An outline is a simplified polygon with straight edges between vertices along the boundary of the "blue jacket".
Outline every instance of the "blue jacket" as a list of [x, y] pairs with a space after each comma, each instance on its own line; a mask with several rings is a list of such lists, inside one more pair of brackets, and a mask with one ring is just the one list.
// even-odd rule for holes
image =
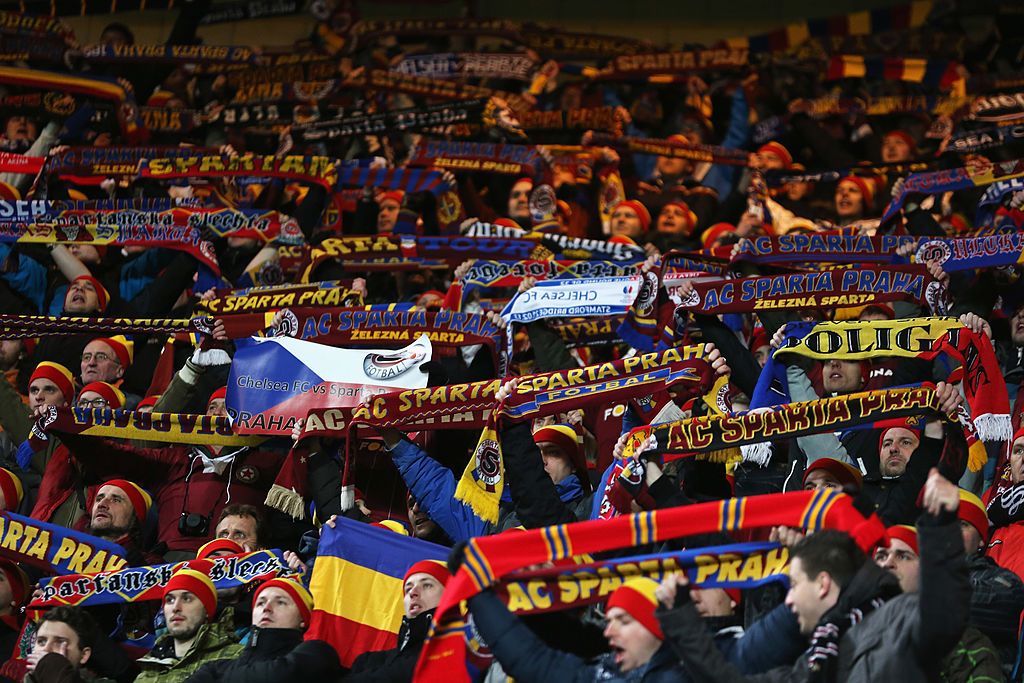
[[[452, 471], [432, 458], [414, 444], [403, 439], [390, 453], [406, 485], [428, 515], [453, 541], [457, 542], [518, 526], [520, 522], [513, 511], [513, 507], [503, 498], [498, 525], [492, 525], [476, 515], [470, 506], [455, 498], [457, 480]], [[576, 475], [571, 475], [554, 487], [560, 499], [567, 503], [582, 498], [583, 492]]]

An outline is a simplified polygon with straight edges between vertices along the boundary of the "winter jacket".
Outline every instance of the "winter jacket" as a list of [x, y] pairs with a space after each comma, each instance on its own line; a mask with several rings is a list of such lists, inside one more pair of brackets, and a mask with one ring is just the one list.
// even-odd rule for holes
[[159, 449], [135, 448], [123, 443], [86, 437], [66, 435], [62, 437], [83, 467], [88, 484], [92, 478], [97, 483], [115, 477], [128, 479], [148, 490], [159, 508], [158, 534], [169, 550], [195, 552], [209, 536], [183, 536], [178, 529], [179, 518], [184, 511], [210, 516], [211, 533], [222, 509], [230, 502], [262, 506], [283, 461], [283, 454], [265, 449], [225, 448], [204, 468], [204, 456], [210, 459], [212, 455], [206, 447], [171, 445]]
[[943, 659], [941, 667], [941, 683], [1001, 683], [1004, 679], [1000, 660], [991, 641], [983, 633], [972, 627], [968, 627], [954, 649]]
[[303, 631], [296, 629], [262, 629], [254, 626], [249, 643], [239, 655], [233, 658], [210, 662], [202, 666], [186, 680], [190, 683], [273, 683], [288, 681], [333, 681], [341, 670], [336, 651], [328, 644], [319, 640], [303, 640]]
[[[529, 529], [590, 519], [593, 505], [593, 494], [587, 494], [581, 489], [577, 495], [564, 499], [543, 466], [543, 461], [528, 424], [516, 424], [502, 430], [500, 436], [508, 487], [515, 503], [516, 514], [522, 524]], [[580, 483], [589, 488], [589, 481]]]
[[435, 610], [428, 610], [412, 618], [403, 617], [398, 636], [398, 646], [389, 650], [366, 652], [357, 657], [352, 666], [350, 673], [344, 680], [348, 683], [406, 683], [412, 680], [414, 670], [428, 632]]
[[204, 624], [200, 629], [191, 647], [180, 659], [175, 656], [174, 641], [172, 636], [168, 635], [161, 636], [148, 654], [137, 661], [143, 672], [136, 678], [136, 683], [177, 683], [185, 681], [203, 665], [218, 660], [233, 660], [243, 652], [243, 647], [235, 641], [230, 632], [215, 625]]
[[990, 639], [1004, 664], [1012, 665], [1017, 655], [1018, 624], [1024, 605], [1024, 581], [1013, 572], [997, 565], [993, 559], [984, 555], [976, 554], [967, 559], [970, 584], [972, 588], [970, 606], [970, 624]]
[[498, 525], [494, 525], [479, 517], [468, 504], [455, 498], [457, 481], [452, 471], [431, 457], [410, 441], [402, 439], [391, 452], [392, 459], [409, 490], [429, 516], [453, 541], [457, 542], [511, 528], [519, 524], [509, 504], [500, 505]]
[[[880, 681], [931, 682], [938, 679], [941, 659], [954, 649], [967, 624], [969, 588], [959, 525], [955, 514], [944, 512], [937, 516], [923, 515], [918, 522], [920, 545], [920, 593], [893, 596], [843, 634], [839, 646], [836, 682], [869, 683]], [[659, 607], [658, 618], [669, 644], [696, 680], [708, 683], [746, 681], [771, 682], [811, 680], [806, 656], [801, 655], [792, 667], [781, 667], [759, 675], [744, 676], [715, 648], [694, 606], [688, 603], [669, 610]], [[873, 597], [889, 595], [898, 591], [894, 577], [867, 560], [840, 597], [836, 609], [847, 611]], [[850, 600], [850, 594], [861, 596]]]
[[590, 663], [577, 656], [548, 647], [534, 633], [512, 614], [495, 594], [489, 589], [472, 597], [469, 602], [474, 622], [482, 638], [486, 642], [506, 673], [514, 679], [534, 683], [581, 683], [595, 681], [606, 683], [678, 683], [684, 674], [682, 667], [667, 645], [661, 647], [645, 666], [622, 673], [615, 662], [613, 653], [606, 653]]

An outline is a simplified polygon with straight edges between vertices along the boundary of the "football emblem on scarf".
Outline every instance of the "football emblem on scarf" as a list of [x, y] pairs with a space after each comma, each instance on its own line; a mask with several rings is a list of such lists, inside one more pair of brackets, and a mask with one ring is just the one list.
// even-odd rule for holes
[[478, 480], [487, 485], [492, 487], [497, 486], [501, 479], [501, 461], [499, 447], [496, 441], [490, 439], [486, 439], [481, 441], [476, 452], [477, 462], [476, 472]]
[[379, 380], [387, 380], [400, 376], [419, 363], [426, 355], [423, 349], [415, 346], [405, 349], [401, 353], [391, 354], [370, 353], [365, 356], [363, 363], [363, 370], [368, 377]]

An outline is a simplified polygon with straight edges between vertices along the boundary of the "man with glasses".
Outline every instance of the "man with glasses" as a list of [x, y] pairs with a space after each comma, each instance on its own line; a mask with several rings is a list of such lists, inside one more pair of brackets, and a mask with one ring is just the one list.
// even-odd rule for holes
[[[83, 384], [101, 382], [116, 386], [121, 384], [125, 373], [133, 362], [134, 343], [119, 335], [114, 337], [94, 339], [86, 345], [81, 356], [80, 376]], [[142, 399], [132, 394], [125, 396], [124, 407], [131, 409]]]
[[80, 392], [76, 403], [77, 407], [88, 409], [100, 409], [104, 408], [117, 409], [123, 408], [125, 404], [125, 395], [116, 387], [106, 382], [96, 381], [85, 385]]

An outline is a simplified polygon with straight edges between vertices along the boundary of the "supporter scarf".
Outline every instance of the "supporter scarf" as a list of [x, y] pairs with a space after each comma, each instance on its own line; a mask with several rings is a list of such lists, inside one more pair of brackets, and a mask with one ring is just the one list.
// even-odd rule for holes
[[734, 149], [711, 145], [693, 144], [668, 140], [627, 137], [615, 139], [603, 136], [595, 136], [594, 145], [607, 144], [623, 148], [635, 153], [685, 159], [698, 162], [706, 162], [738, 166], [747, 166], [750, 153], [744, 150]]
[[108, 44], [100, 43], [82, 46], [82, 57], [84, 61], [92, 63], [121, 63], [128, 62], [142, 64], [219, 64], [242, 65], [252, 64], [260, 58], [252, 48], [239, 46], [142, 44]]
[[340, 95], [347, 84], [339, 78], [309, 82], [276, 82], [258, 81], [235, 88], [231, 98], [226, 104], [234, 106], [262, 103], [268, 105], [276, 104], [282, 107], [285, 103], [301, 105], [306, 103], [324, 101]]
[[184, 134], [192, 131], [207, 123], [200, 112], [191, 110], [177, 109], [171, 109], [164, 107], [140, 107], [139, 112], [146, 129], [151, 132], [172, 133]]
[[[252, 19], [268, 18], [293, 15], [302, 11], [303, 3], [298, 0], [237, 0], [233, 2], [218, 3], [207, 12], [200, 21], [200, 25], [207, 25], [225, 23], [232, 23]], [[151, 0], [137, 0], [142, 4]], [[120, 4], [125, 0], [115, 0]], [[61, 1], [74, 1], [72, 0], [57, 0]]]
[[883, 224], [887, 222], [900, 210], [907, 195], [915, 193], [936, 194], [968, 188], [986, 186], [999, 181], [1015, 178], [1024, 175], [1024, 160], [1012, 160], [993, 163], [986, 160], [972, 166], [911, 175], [906, 178], [899, 194], [893, 197], [880, 219]]
[[1013, 143], [1018, 143], [1024, 140], [1024, 125], [1014, 123], [1009, 125], [992, 125], [977, 129], [955, 133], [946, 142], [945, 151], [960, 154], [971, 154]]
[[574, 322], [563, 322], [555, 324], [553, 328], [559, 333], [567, 347], [574, 348], [617, 343], [621, 341], [617, 330], [621, 324], [621, 318], [613, 316], [608, 318], [596, 319], [585, 319]]
[[1014, 92], [979, 96], [970, 104], [969, 117], [976, 120], [992, 122], [1011, 121], [1024, 117], [1024, 92]]
[[786, 403], [765, 411], [706, 416], [638, 428], [631, 431], [629, 444], [642, 443], [644, 439], [654, 436], [655, 444], [652, 450], [667, 453], [665, 461], [694, 456], [716, 462], [724, 462], [736, 447], [743, 447], [744, 458], [763, 465], [770, 456], [770, 441], [857, 428], [867, 424], [877, 428], [884, 426], [905, 426], [905, 418], [936, 410], [938, 405], [931, 387], [911, 387], [854, 393], [804, 402]]
[[938, 306], [944, 313], [944, 301], [940, 292], [936, 291], [940, 286], [929, 274], [925, 266], [909, 266], [897, 267], [864, 265], [855, 269], [824, 270], [768, 276], [745, 277], [720, 281], [696, 280], [690, 294], [681, 301], [680, 308], [707, 315], [735, 312], [747, 312], [777, 309], [796, 309], [800, 310], [856, 306], [899, 300]]
[[347, 185], [362, 187], [369, 186], [381, 188], [401, 190], [408, 193], [417, 192], [429, 192], [437, 196], [452, 189], [439, 171], [400, 168], [372, 168], [366, 161], [344, 162], [337, 168], [338, 178], [337, 182], [338, 188]]
[[7, 173], [17, 173], [37, 175], [43, 167], [45, 161], [45, 157], [28, 156], [24, 155], [6, 152], [0, 152], [0, 172]]
[[600, 107], [545, 111], [537, 110], [516, 112], [517, 119], [524, 130], [574, 130], [579, 129], [605, 131], [613, 134], [620, 132], [623, 125], [622, 115], [617, 107], [606, 106]]
[[61, 575], [96, 572], [120, 569], [126, 565], [125, 550], [119, 545], [83, 532], [36, 520], [8, 511], [0, 511], [0, 557], [13, 562], [26, 564], [46, 572]]
[[522, 97], [516, 94], [475, 85], [454, 81], [413, 76], [379, 69], [373, 69], [368, 71], [364, 77], [355, 81], [353, 85], [362, 85], [365, 89], [392, 91], [433, 98], [460, 100], [499, 97], [507, 102], [516, 111], [529, 110], [530, 106]]
[[408, 55], [390, 69], [400, 73], [431, 78], [491, 78], [530, 81], [538, 63], [523, 53], [491, 53], [463, 52], [461, 53], [421, 54]]
[[732, 46], [749, 48], [752, 53], [771, 52], [786, 52], [800, 45], [809, 38], [824, 38], [868, 35], [905, 30], [923, 26], [932, 10], [932, 2], [911, 2], [899, 5], [819, 19], [808, 20], [796, 23], [765, 33], [725, 41]]
[[604, 260], [634, 262], [643, 261], [646, 257], [645, 252], [638, 246], [620, 243], [611, 243], [605, 241], [571, 237], [559, 234], [533, 233], [521, 229], [490, 224], [478, 221], [463, 230], [463, 236], [470, 237], [492, 239], [526, 239], [542, 241], [546, 245], [555, 245], [560, 249], [560, 253], [564, 258], [592, 260]]
[[[719, 395], [714, 373], [704, 358], [704, 345], [675, 348], [570, 370], [523, 376], [517, 390], [503, 403], [499, 418], [516, 422], [564, 412], [567, 408], [606, 402], [611, 394], [618, 400], [647, 395], [676, 386], [687, 386], [710, 405], [719, 406]], [[503, 381], [496, 379], [469, 383], [410, 390], [375, 396], [366, 407], [320, 409], [309, 412], [301, 438], [320, 437], [336, 438], [346, 435], [351, 426], [363, 424], [376, 428], [397, 427], [419, 430], [442, 429], [482, 429], [495, 405], [494, 396]]]
[[791, 323], [787, 326], [786, 337], [780, 349], [773, 353], [760, 378], [751, 403], [752, 408], [772, 405], [769, 393], [773, 379], [784, 378], [785, 372], [776, 356], [794, 354], [818, 360], [838, 359], [859, 360], [885, 356], [931, 360], [941, 353], [946, 353], [961, 364], [961, 368], [951, 374], [950, 382], [962, 381], [965, 397], [979, 438], [984, 441], [1008, 440], [1012, 434], [1009, 412], [1009, 399], [996, 356], [990, 340], [973, 332], [953, 318], [918, 318], [891, 321], [803, 323]]
[[669, 265], [675, 258], [675, 253], [670, 251], [656, 268], [640, 274], [640, 290], [623, 319], [623, 323], [617, 331], [625, 342], [634, 348], [646, 351], [675, 345], [676, 331], [675, 317], [676, 305], [662, 285], [662, 280]]
[[199, 301], [196, 306], [204, 312], [215, 315], [237, 313], [267, 312], [293, 306], [317, 307], [362, 306], [362, 292], [351, 289], [352, 281], [324, 281], [311, 284], [255, 287], [244, 289], [216, 289], [214, 298]]
[[444, 168], [459, 171], [477, 171], [510, 175], [534, 177], [547, 165], [543, 157], [535, 146], [498, 143], [487, 143], [433, 140], [421, 140], [410, 152], [408, 166], [414, 166]]
[[198, 231], [187, 227], [140, 225], [128, 225], [95, 227], [91, 226], [47, 224], [36, 222], [28, 225], [20, 224], [0, 223], [0, 243], [28, 243], [51, 244], [56, 243], [106, 245], [113, 244], [129, 246], [140, 245], [185, 251], [216, 274], [220, 272], [213, 247], [209, 242], [202, 240]]
[[88, 410], [80, 408], [50, 406], [36, 421], [29, 435], [29, 441], [35, 451], [42, 448], [49, 439], [49, 433], [102, 437], [118, 439], [201, 445], [244, 446], [256, 445], [263, 441], [264, 437], [238, 436], [233, 433], [228, 417], [190, 414], [150, 413], [103, 409]]
[[48, 158], [45, 168], [45, 173], [55, 173], [62, 176], [85, 177], [97, 176], [103, 178], [112, 176], [133, 177], [137, 174], [140, 162], [144, 159], [163, 158], [192, 157], [197, 154], [216, 154], [216, 150], [204, 148], [136, 147], [71, 147]]
[[86, 76], [15, 67], [0, 67], [0, 84], [30, 88], [51, 92], [67, 93], [114, 102], [117, 107], [118, 120], [123, 132], [130, 139], [136, 138], [141, 130], [141, 126], [133, 96], [126, 82], [95, 76]]
[[759, 263], [816, 262], [851, 263], [896, 263], [902, 260], [894, 254], [899, 247], [909, 243], [917, 245], [915, 260], [919, 263], [931, 258], [937, 258], [946, 272], [952, 272], [1017, 264], [1024, 259], [1024, 237], [1015, 233], [1001, 233], [969, 238], [941, 238], [904, 235], [885, 235], [878, 237], [837, 233], [819, 234], [791, 234], [774, 237], [753, 237], [745, 242], [735, 259]]
[[[389, 393], [373, 397], [365, 407], [315, 409], [307, 413], [298, 445], [306, 438], [346, 438], [346, 458], [343, 481], [347, 481], [353, 426], [392, 427], [419, 430], [446, 429], [484, 429], [497, 419], [519, 422], [593, 404], [603, 404], [613, 392], [617, 400], [682, 387], [690, 394], [702, 395], [707, 403], [719, 409], [726, 384], [703, 359], [706, 348], [702, 345], [674, 349], [571, 370], [523, 376], [514, 393], [495, 411], [495, 394], [503, 382], [499, 379]], [[478, 480], [493, 488], [464, 494], [471, 506], [496, 502], [501, 494], [496, 485], [504, 477], [498, 440], [482, 438], [466, 471], [470, 487]], [[304, 461], [293, 448], [267, 501], [268, 505], [299, 518], [306, 478]], [[485, 518], [486, 512], [474, 508], [474, 512]]]
[[888, 164], [867, 164], [854, 167], [808, 172], [799, 172], [787, 170], [767, 170], [762, 172], [766, 184], [770, 187], [780, 187], [788, 183], [806, 182], [811, 183], [826, 183], [837, 182], [843, 178], [853, 175], [862, 177], [868, 174], [887, 177], [902, 176], [935, 168], [937, 161], [922, 161]]
[[9, 339], [20, 339], [52, 335], [70, 335], [84, 333], [111, 334], [155, 334], [198, 333], [212, 335], [214, 319], [206, 317], [187, 319], [141, 319], [53, 316], [28, 316], [0, 314], [0, 334]]
[[[996, 213], [1002, 206], [1007, 195], [1024, 192], [1024, 178], [1015, 178], [997, 182], [989, 186], [983, 194], [977, 205], [975, 220], [975, 224], [979, 226], [989, 226], [993, 223]], [[1024, 134], [1024, 126], [1021, 133]]]
[[681, 51], [623, 55], [616, 56], [603, 68], [584, 68], [584, 75], [596, 80], [630, 80], [638, 78], [644, 79], [653, 76], [687, 74], [704, 71], [741, 69], [748, 67], [748, 51], [744, 48], [716, 48], [716, 49]]
[[0, 30], [6, 33], [13, 33], [17, 35], [33, 35], [40, 39], [50, 40], [56, 42], [74, 43], [74, 37], [72, 29], [62, 20], [54, 16], [32, 16], [23, 9], [19, 12], [0, 11]]
[[69, 116], [79, 108], [79, 103], [73, 96], [56, 93], [32, 93], [13, 95], [0, 96], [0, 109], [9, 111], [30, 112], [41, 115]]
[[522, 28], [520, 24], [505, 20], [493, 19], [391, 19], [389, 20], [361, 20], [353, 24], [348, 34], [354, 46], [380, 36], [400, 35], [467, 36], [489, 35], [513, 39], [519, 39]]
[[312, 251], [310, 264], [303, 276], [304, 281], [308, 280], [310, 274], [325, 260], [352, 261], [368, 261], [374, 259], [394, 259], [400, 261], [417, 258], [444, 261], [456, 265], [468, 259], [486, 259], [498, 257], [504, 260], [530, 260], [549, 256], [550, 252], [536, 242], [526, 239], [478, 239], [467, 237], [414, 237], [406, 235], [379, 235], [366, 237], [358, 236], [326, 239]]
[[[273, 330], [276, 336], [287, 336], [336, 347], [378, 345], [384, 342], [410, 343], [425, 334], [433, 344], [449, 348], [457, 348], [479, 344], [487, 345], [492, 354], [501, 349], [502, 330], [487, 318], [481, 315], [443, 310], [439, 311], [411, 310], [384, 310], [379, 306], [353, 308], [285, 308], [280, 326]], [[249, 336], [268, 328], [275, 313], [229, 314], [222, 318], [228, 336], [235, 339]]]
[[109, 571], [68, 575], [42, 579], [40, 583], [41, 596], [31, 601], [30, 608], [45, 608], [67, 605], [84, 607], [97, 605], [130, 603], [149, 600], [163, 600], [163, 589], [178, 569], [191, 568], [209, 576], [217, 590], [229, 589], [292, 573], [279, 550], [258, 550], [253, 552], [159, 565], [131, 567]]
[[461, 280], [464, 286], [495, 287], [517, 287], [527, 276], [538, 280], [586, 278], [606, 278], [633, 275], [637, 269], [634, 265], [602, 261], [574, 261], [558, 260], [508, 261], [476, 260]]
[[597, 34], [557, 31], [550, 28], [533, 25], [526, 25], [522, 34], [521, 43], [550, 58], [589, 57], [604, 59], [611, 55], [634, 55], [648, 51], [653, 47], [650, 42], [633, 38]]
[[262, 83], [281, 83], [326, 81], [341, 76], [338, 60], [316, 54], [296, 55], [290, 51], [286, 54], [268, 55], [261, 56], [256, 65], [240, 67], [231, 65], [206, 63], [201, 66], [203, 74], [222, 74], [229, 88], [249, 87]]
[[392, 110], [380, 113], [331, 119], [317, 120], [310, 123], [293, 127], [293, 134], [305, 141], [331, 140], [340, 137], [349, 137], [363, 135], [380, 135], [395, 131], [419, 131], [458, 124], [478, 122], [489, 102], [486, 98], [459, 102], [444, 103], [420, 107]]
[[775, 581], [788, 582], [789, 550], [774, 543], [743, 543], [571, 564], [564, 561], [553, 567], [514, 572], [494, 588], [511, 612], [518, 614], [535, 614], [579, 607], [603, 601], [628, 579], [643, 576], [658, 581], [674, 573], [684, 573], [690, 585], [699, 588], [728, 588], [749, 589]]
[[47, 200], [43, 199], [21, 200], [0, 200], [0, 221], [21, 222], [47, 222], [68, 212], [108, 210], [130, 214], [134, 211], [151, 212], [162, 212], [175, 207], [174, 201], [168, 198], [157, 199], [118, 199], [78, 201], [74, 200]]
[[824, 81], [830, 81], [851, 78], [861, 78], [876, 81], [901, 81], [917, 83], [930, 87], [946, 90], [955, 87], [959, 82], [963, 88], [963, 78], [960, 73], [959, 64], [951, 60], [892, 57], [865, 57], [861, 55], [835, 55], [831, 59], [824, 75]]
[[[202, 124], [222, 124], [239, 128], [243, 130], [274, 130], [274, 127], [289, 124], [296, 126], [321, 119], [330, 120], [335, 116], [334, 108], [310, 106], [283, 101], [279, 102], [251, 104], [238, 103], [225, 106], [209, 106], [201, 113], [197, 113]], [[314, 138], [303, 138], [310, 141]]]
[[626, 277], [554, 280], [542, 281], [527, 291], [518, 293], [502, 311], [501, 317], [508, 322], [527, 323], [550, 317], [580, 317], [620, 315], [626, 312], [640, 293], [643, 280], [637, 276]]
[[831, 528], [847, 531], [866, 552], [884, 535], [884, 527], [875, 515], [865, 520], [847, 495], [830, 490], [765, 495], [664, 509], [605, 520], [595, 520], [531, 530], [514, 534], [501, 534], [470, 539], [466, 547], [462, 565], [447, 585], [435, 614], [432, 627], [417, 664], [414, 680], [470, 681], [464, 662], [467, 649], [459, 613], [459, 603], [504, 580], [515, 570], [529, 565], [555, 562], [585, 553], [591, 554], [660, 542], [681, 536], [783, 525], [813, 530]]
[[496, 525], [498, 521], [500, 502], [504, 491], [505, 481], [501, 440], [495, 424], [495, 415], [500, 409], [500, 403], [498, 409], [490, 411], [476, 446], [457, 484], [453, 498], [465, 504], [473, 514], [485, 522]]
[[141, 177], [159, 180], [199, 177], [242, 177], [251, 176], [281, 178], [306, 181], [319, 184], [331, 191], [339, 178], [334, 160], [327, 157], [309, 156], [242, 155], [234, 157], [215, 155], [206, 155], [201, 153], [171, 157], [142, 159], [139, 163], [138, 172]]

